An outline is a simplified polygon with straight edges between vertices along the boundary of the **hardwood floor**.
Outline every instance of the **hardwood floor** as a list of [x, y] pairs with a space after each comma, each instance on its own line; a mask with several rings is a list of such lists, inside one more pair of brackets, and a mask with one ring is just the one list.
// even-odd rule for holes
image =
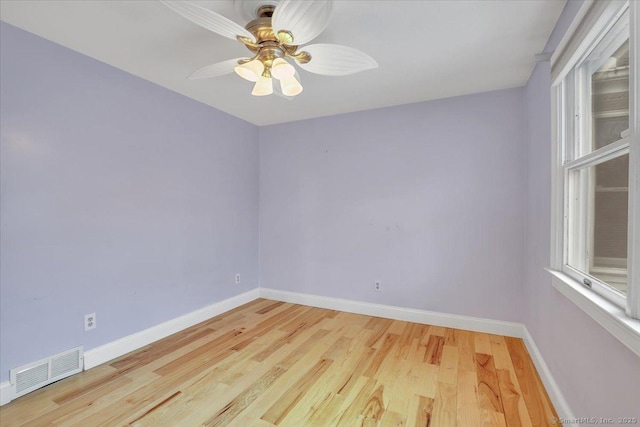
[[365, 316], [259, 299], [108, 363], [76, 375], [22, 397], [0, 409], [1, 426], [99, 425], [170, 426], [422, 426], [548, 426], [552, 417], [557, 417], [521, 339]]

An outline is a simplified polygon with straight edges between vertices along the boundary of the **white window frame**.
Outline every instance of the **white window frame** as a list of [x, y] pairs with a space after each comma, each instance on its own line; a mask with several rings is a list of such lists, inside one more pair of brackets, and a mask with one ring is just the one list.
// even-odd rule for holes
[[[551, 262], [549, 270], [553, 278], [553, 286], [577, 305], [640, 357], [640, 268], [640, 86], [639, 82], [640, 60], [640, 2], [615, 0], [584, 1], [575, 19], [551, 59], [552, 73], [551, 99], [552, 103], [552, 181]], [[591, 277], [591, 288], [583, 284], [585, 274], [567, 264], [568, 245], [586, 246], [584, 242], [573, 242], [568, 239], [568, 213], [571, 203], [568, 196], [570, 187], [578, 178], [570, 176], [572, 171], [578, 170], [596, 159], [598, 163], [629, 153], [629, 195], [628, 254], [627, 265], [628, 273], [626, 298]], [[574, 134], [590, 124], [580, 123], [574, 119], [581, 104], [576, 101], [576, 80], [581, 78], [576, 69], [627, 8], [629, 12], [630, 28], [629, 133], [622, 139], [576, 159], [567, 151], [573, 147]]]

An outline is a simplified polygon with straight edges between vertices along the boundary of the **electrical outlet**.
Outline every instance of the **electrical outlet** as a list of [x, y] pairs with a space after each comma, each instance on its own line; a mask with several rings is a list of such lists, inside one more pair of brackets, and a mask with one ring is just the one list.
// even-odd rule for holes
[[377, 291], [381, 291], [381, 282], [379, 281], [375, 281], [374, 284], [374, 290]]
[[240, 275], [240, 273], [237, 273], [235, 276], [235, 284], [240, 284], [241, 280]]
[[92, 313], [90, 314], [86, 314], [84, 317], [84, 330], [87, 331], [96, 328], [96, 313]]

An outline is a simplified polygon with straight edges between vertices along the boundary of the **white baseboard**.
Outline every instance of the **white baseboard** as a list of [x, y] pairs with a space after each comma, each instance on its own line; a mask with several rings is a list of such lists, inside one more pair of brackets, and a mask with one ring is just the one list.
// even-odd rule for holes
[[353, 300], [329, 297], [264, 288], [260, 288], [259, 293], [261, 298], [269, 299], [317, 307], [373, 316], [433, 325], [515, 337], [522, 337], [524, 325], [520, 323], [493, 320], [414, 309], [364, 302]]
[[195, 311], [109, 343], [84, 352], [84, 369], [86, 370], [107, 362], [142, 347], [201, 322], [252, 301], [259, 297], [258, 288], [232, 297]]
[[523, 334], [522, 338], [534, 363], [549, 396], [560, 418], [565, 419], [576, 419], [558, 385], [552, 375], [548, 367], [527, 328], [523, 324]]
[[9, 381], [5, 381], [0, 383], [0, 406], [4, 405], [8, 403], [12, 400], [11, 395], [11, 385]]
[[575, 419], [566, 399], [558, 386], [534, 341], [524, 324], [457, 315], [362, 302], [358, 301], [264, 288], [259, 288], [259, 294], [262, 298], [354, 313], [433, 325], [522, 338], [528, 350], [552, 402], [560, 418], [567, 419]]

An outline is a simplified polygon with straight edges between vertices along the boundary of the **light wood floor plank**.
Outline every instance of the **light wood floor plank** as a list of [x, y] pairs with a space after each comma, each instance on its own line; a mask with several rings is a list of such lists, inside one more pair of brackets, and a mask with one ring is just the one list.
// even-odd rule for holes
[[476, 353], [477, 391], [478, 405], [482, 409], [494, 412], [503, 413], [503, 405], [494, 363], [493, 356], [486, 354]]
[[294, 385], [287, 389], [277, 402], [273, 405], [260, 418], [277, 426], [288, 414], [301, 399], [308, 389], [317, 381], [319, 377], [323, 375], [332, 362], [330, 359], [321, 359], [305, 373]]
[[441, 364], [442, 354], [444, 343], [444, 338], [439, 336], [434, 335], [430, 335], [426, 346], [423, 361], [430, 364], [439, 366]]
[[458, 366], [459, 370], [475, 372], [476, 371], [475, 350], [475, 338], [474, 340], [475, 333], [470, 331], [458, 330], [457, 335], [458, 357]]
[[530, 418], [533, 425], [546, 425], [550, 423], [550, 419], [558, 417], [551, 404], [548, 396], [545, 391], [541, 381], [531, 359], [530, 358], [522, 340], [518, 338], [504, 337], [515, 371]]
[[287, 371], [279, 367], [273, 367], [265, 374], [235, 397], [214, 415], [205, 421], [204, 426], [211, 427], [226, 426], [245, 409], [250, 404], [270, 387], [276, 379]]
[[455, 385], [457, 384], [458, 362], [458, 347], [454, 345], [443, 345], [443, 354], [439, 372], [438, 381], [444, 383]]
[[26, 395], [0, 409], [0, 425], [15, 426], [252, 426], [262, 427], [285, 426], [377, 426], [463, 427], [468, 426], [524, 427], [548, 425], [551, 417], [557, 417], [522, 340], [494, 335], [367, 316], [261, 299], [249, 303], [100, 366]]
[[434, 426], [443, 427], [455, 427], [457, 418], [457, 389], [456, 385], [445, 383], [439, 383], [437, 395], [434, 401], [433, 424]]
[[481, 411], [479, 407], [476, 393], [477, 381], [475, 371], [460, 370], [458, 373], [457, 398], [457, 426], [462, 427], [473, 427], [478, 425], [481, 418]]
[[433, 410], [434, 404], [434, 399], [418, 395], [414, 395], [411, 399], [408, 412], [407, 413], [406, 425], [413, 427], [417, 426], [421, 427], [430, 426], [432, 425]]
[[507, 425], [517, 427], [532, 427], [531, 420], [525, 403], [522, 394], [508, 350], [503, 337], [493, 336], [491, 344], [494, 357], [494, 361], [503, 403], [504, 413]]
[[491, 355], [492, 353], [491, 343], [489, 335], [484, 333], [474, 332], [474, 345], [476, 353]]

